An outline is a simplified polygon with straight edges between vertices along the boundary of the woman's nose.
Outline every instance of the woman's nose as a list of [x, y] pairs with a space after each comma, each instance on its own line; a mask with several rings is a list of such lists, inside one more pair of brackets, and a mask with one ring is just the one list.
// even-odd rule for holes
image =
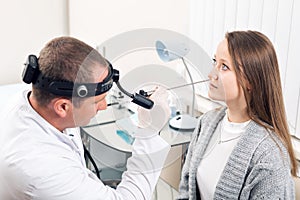
[[215, 65], [214, 67], [213, 65], [213, 67], [208, 75], [208, 78], [211, 80], [217, 80], [218, 78], [218, 72]]

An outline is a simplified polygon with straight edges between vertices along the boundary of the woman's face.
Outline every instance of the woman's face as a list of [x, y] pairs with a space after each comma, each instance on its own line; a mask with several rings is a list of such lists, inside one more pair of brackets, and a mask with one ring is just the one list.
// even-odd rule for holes
[[209, 88], [209, 92], [208, 94], [211, 99], [220, 101], [224, 101], [228, 107], [233, 106], [239, 106], [243, 105], [243, 108], [246, 104], [244, 94], [241, 86], [238, 84], [235, 69], [232, 62], [231, 56], [229, 54], [227, 40], [225, 39], [219, 43], [216, 53], [213, 59], [213, 68], [208, 76], [210, 80]]

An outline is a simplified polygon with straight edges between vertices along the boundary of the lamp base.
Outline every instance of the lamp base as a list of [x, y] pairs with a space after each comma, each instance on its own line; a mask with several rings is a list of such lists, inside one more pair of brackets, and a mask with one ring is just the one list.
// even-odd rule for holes
[[193, 131], [197, 125], [198, 120], [196, 118], [186, 114], [181, 114], [183, 115], [178, 115], [169, 120], [169, 125], [172, 129], [180, 131]]

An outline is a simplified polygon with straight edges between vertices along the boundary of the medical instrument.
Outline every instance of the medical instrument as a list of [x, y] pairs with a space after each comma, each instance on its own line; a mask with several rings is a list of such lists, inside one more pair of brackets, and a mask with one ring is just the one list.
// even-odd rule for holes
[[111, 89], [114, 81], [120, 90], [120, 91], [131, 98], [132, 98], [132, 102], [143, 107], [147, 109], [151, 109], [155, 103], [142, 94], [142, 92], [132, 94], [124, 89], [120, 84], [119, 79], [119, 71], [113, 68], [112, 64], [107, 60], [106, 60], [109, 66], [109, 71], [108, 75], [102, 82], [96, 83], [74, 83], [70, 81], [56, 79], [51, 77], [47, 77], [43, 75], [39, 69], [38, 58], [34, 55], [29, 55], [22, 74], [22, 78], [24, 82], [28, 84], [32, 83], [34, 85], [38, 88], [49, 92], [55, 95], [70, 97], [74, 97], [73, 96], [82, 98], [87, 97], [96, 96], [105, 93]]
[[[187, 86], [201, 83], [207, 82], [210, 80], [208, 79], [206, 80], [197, 81], [195, 82], [181, 85], [168, 88], [165, 90], [171, 90]], [[141, 90], [140, 89], [140, 93], [144, 96], [148, 97], [152, 95], [155, 90], [151, 90], [146, 92], [147, 91]]]
[[[181, 114], [173, 117], [169, 122], [169, 126], [175, 130], [186, 131], [190, 131], [194, 130], [195, 126], [197, 125], [198, 121], [196, 117], [193, 117], [187, 114]], [[203, 80], [190, 83], [172, 87], [168, 88], [165, 89], [167, 90], [171, 90], [183, 87], [200, 83], [208, 82], [209, 80], [208, 78], [207, 80]], [[140, 90], [140, 92], [143, 96], [147, 96], [148, 97], [152, 95], [155, 90], [146, 91], [142, 90]]]
[[120, 103], [118, 102], [114, 102], [112, 103], [108, 103], [107, 106], [109, 106], [118, 105]]

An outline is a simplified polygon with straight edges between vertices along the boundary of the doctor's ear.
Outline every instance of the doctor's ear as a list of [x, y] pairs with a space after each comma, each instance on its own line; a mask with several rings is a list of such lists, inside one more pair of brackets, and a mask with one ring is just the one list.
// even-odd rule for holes
[[56, 114], [60, 116], [61, 117], [66, 117], [71, 110], [72, 110], [73, 106], [71, 100], [64, 98], [58, 98], [53, 100], [53, 108]]

